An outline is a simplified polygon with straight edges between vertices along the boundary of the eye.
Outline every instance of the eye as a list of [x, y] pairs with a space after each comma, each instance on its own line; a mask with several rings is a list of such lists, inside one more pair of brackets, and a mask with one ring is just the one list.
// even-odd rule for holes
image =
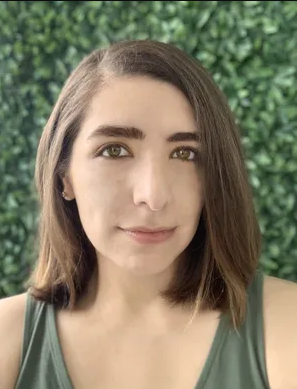
[[[121, 158], [129, 156], [129, 153], [125, 147], [119, 144], [109, 144], [111, 145], [106, 146], [98, 151], [95, 156], [97, 157], [100, 156], [100, 157], [114, 159]], [[181, 159], [186, 162], [197, 161], [199, 156], [199, 152], [195, 149], [190, 147], [182, 147], [174, 151], [172, 155], [177, 155], [177, 158]]]
[[114, 159], [120, 157], [125, 157], [129, 155], [130, 154], [121, 154], [121, 150], [125, 150], [127, 151], [124, 147], [118, 144], [111, 144], [101, 149], [97, 154], [96, 152], [96, 156], [101, 156], [105, 158], [112, 158]]
[[176, 150], [172, 155], [177, 154], [177, 158], [181, 158], [182, 160], [187, 162], [190, 161], [196, 161], [198, 158], [198, 150], [188, 147], [184, 147]]

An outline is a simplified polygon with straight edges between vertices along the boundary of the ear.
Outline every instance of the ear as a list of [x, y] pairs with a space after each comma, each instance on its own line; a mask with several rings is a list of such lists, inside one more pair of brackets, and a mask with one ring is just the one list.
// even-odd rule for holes
[[65, 193], [65, 194], [64, 198], [67, 200], [72, 200], [75, 198], [75, 194], [72, 186], [70, 177], [68, 175], [64, 175], [61, 179], [62, 179], [63, 185], [63, 190]]

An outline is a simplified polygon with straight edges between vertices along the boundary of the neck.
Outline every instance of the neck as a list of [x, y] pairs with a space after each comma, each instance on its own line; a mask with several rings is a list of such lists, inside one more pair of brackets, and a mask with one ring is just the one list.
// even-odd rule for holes
[[152, 275], [144, 276], [137, 276], [120, 268], [108, 259], [100, 258], [98, 270], [94, 275], [89, 285], [88, 291], [86, 295], [79, 304], [79, 309], [92, 318], [94, 322], [103, 321], [112, 327], [125, 325], [133, 322], [150, 324], [165, 328], [172, 323], [173, 316], [180, 315], [183, 308], [176, 308], [173, 310], [160, 294], [160, 291], [165, 289], [172, 278], [176, 261], [168, 268], [164, 272]]

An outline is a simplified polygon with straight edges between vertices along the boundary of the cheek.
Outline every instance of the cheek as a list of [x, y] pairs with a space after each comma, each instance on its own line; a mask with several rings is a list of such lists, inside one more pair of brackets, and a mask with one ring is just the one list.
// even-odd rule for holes
[[204, 201], [203, 186], [203, 181], [201, 177], [193, 174], [191, 175], [184, 175], [182, 180], [179, 180], [179, 197], [182, 201], [188, 211], [193, 214], [193, 210], [198, 211], [201, 207], [201, 203], [202, 205]]
[[107, 223], [110, 218], [118, 215], [121, 208], [121, 200], [125, 191], [124, 185], [125, 181], [121, 178], [116, 178], [114, 174], [103, 172], [93, 168], [80, 172], [80, 177], [76, 176], [75, 178], [76, 186], [75, 190], [76, 198], [80, 214], [85, 223], [96, 222], [95, 224], [102, 223], [102, 219]]
[[183, 207], [186, 223], [189, 227], [190, 228], [195, 230], [198, 226], [204, 204], [204, 199], [202, 191], [200, 186], [196, 185], [198, 186], [193, 187], [191, 191], [189, 192], [187, 196], [184, 197]]
[[108, 169], [100, 168], [100, 164], [96, 163], [92, 163], [85, 165], [81, 164], [80, 168], [76, 172], [74, 179], [76, 186], [76, 190], [80, 197], [85, 194], [89, 196], [91, 201], [93, 197], [97, 201], [108, 200], [108, 196], [112, 196], [118, 189], [121, 184], [120, 180], [116, 178], [114, 173]]

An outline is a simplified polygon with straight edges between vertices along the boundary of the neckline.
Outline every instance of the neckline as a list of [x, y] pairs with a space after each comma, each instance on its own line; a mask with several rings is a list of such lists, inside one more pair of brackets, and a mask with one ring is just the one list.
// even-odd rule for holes
[[60, 341], [57, 328], [56, 315], [56, 310], [53, 304], [49, 306], [49, 313], [48, 317], [49, 325], [47, 326], [47, 330], [49, 337], [52, 351], [54, 356], [53, 360], [57, 371], [59, 376], [60, 382], [62, 389], [74, 389], [64, 358]]
[[[57, 329], [56, 312], [54, 305], [49, 305], [49, 313], [48, 317], [49, 325], [47, 326], [47, 330], [51, 345], [51, 348], [53, 352], [54, 358], [53, 358], [56, 369], [59, 375], [60, 382], [63, 389], [74, 389], [74, 386], [72, 382], [65, 362]], [[211, 346], [205, 361], [201, 372], [193, 389], [202, 389], [206, 383], [212, 365], [220, 347], [227, 336], [228, 331], [226, 327], [226, 324], [228, 316], [226, 313], [221, 313], [220, 316], [219, 322], [214, 335]]]
[[211, 346], [203, 366], [200, 376], [199, 376], [195, 386], [193, 389], [203, 389], [207, 381], [212, 365], [219, 350], [223, 343], [226, 338], [229, 331], [227, 327], [228, 313], [221, 313], [218, 325], [213, 338]]

